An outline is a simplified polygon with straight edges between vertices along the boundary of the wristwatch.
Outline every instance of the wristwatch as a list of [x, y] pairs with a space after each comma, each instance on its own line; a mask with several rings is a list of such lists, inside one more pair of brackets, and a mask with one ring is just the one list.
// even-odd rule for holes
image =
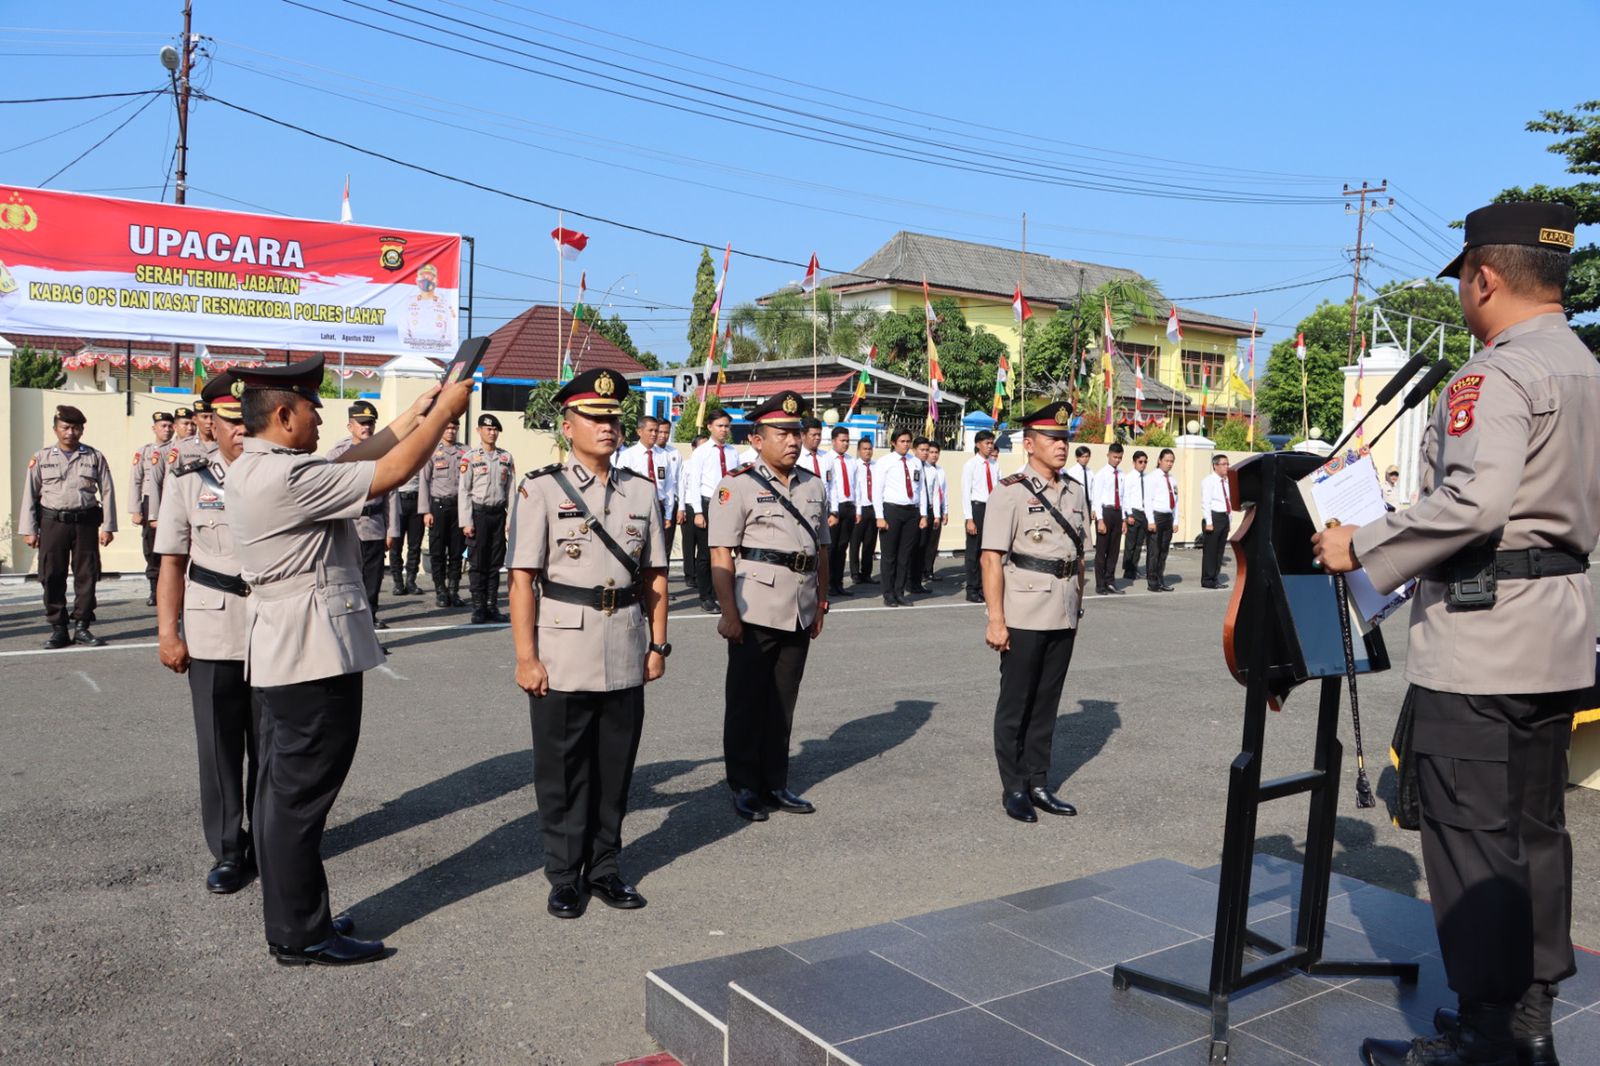
[[672, 651], [672, 646], [670, 642], [661, 644], [651, 643], [648, 646], [648, 651], [660, 654], [664, 658], [669, 657]]

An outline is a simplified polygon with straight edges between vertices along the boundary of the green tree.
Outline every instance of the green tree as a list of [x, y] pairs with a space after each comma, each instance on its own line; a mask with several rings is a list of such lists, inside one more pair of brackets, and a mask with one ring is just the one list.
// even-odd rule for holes
[[[566, 449], [565, 439], [559, 432], [561, 409], [554, 397], [564, 385], [560, 381], [551, 380], [542, 382], [532, 388], [525, 406], [523, 420], [525, 428], [549, 430], [556, 435], [558, 448], [564, 453]], [[631, 388], [621, 405], [621, 422], [624, 439], [631, 439], [635, 434], [639, 418], [643, 410], [643, 393]]]
[[[698, 414], [700, 406], [698, 389], [688, 395], [684, 400], [682, 415], [674, 431], [673, 440], [686, 443], [691, 442], [696, 434], [703, 431], [698, 424]], [[708, 404], [708, 416], [721, 408], [717, 398], [713, 396]]]
[[15, 349], [11, 359], [10, 385], [14, 388], [57, 389], [66, 383], [67, 376], [60, 356], [54, 353], [40, 353], [28, 345]]
[[[811, 296], [795, 292], [781, 292], [768, 299], [764, 305], [749, 303], [732, 308], [727, 321], [734, 331], [732, 362], [810, 358], [813, 343], [812, 302]], [[820, 356], [836, 355], [847, 358], [857, 358], [862, 354], [882, 315], [873, 309], [860, 306], [845, 306], [835, 293], [823, 289], [816, 294], [816, 350]]]
[[716, 282], [715, 269], [709, 250], [703, 247], [696, 273], [694, 292], [687, 336], [690, 351], [685, 365], [693, 366], [706, 355], [711, 339], [711, 332], [714, 328], [711, 311], [716, 299]]
[[[1547, 151], [1567, 159], [1567, 173], [1600, 177], [1600, 99], [1579, 103], [1572, 111], [1544, 111], [1541, 118], [1528, 122], [1525, 128], [1528, 132], [1550, 134], [1563, 138], [1547, 146]], [[1509, 188], [1496, 197], [1497, 202], [1524, 201], [1559, 202], [1571, 205], [1575, 209], [1579, 226], [1600, 224], [1600, 182], [1580, 181], [1571, 185], [1553, 187], [1540, 184], [1525, 188]], [[1600, 245], [1588, 243], [1574, 249], [1571, 272], [1564, 303], [1571, 316], [1600, 310]], [[1600, 323], [1588, 323], [1575, 327], [1592, 350], [1600, 350]]]
[[[943, 391], [966, 397], [966, 411], [989, 411], [992, 405], [996, 374], [1002, 355], [1007, 355], [1007, 347], [1002, 340], [981, 327], [975, 330], [970, 327], [957, 301], [949, 297], [939, 297], [933, 304], [937, 321], [934, 330], [940, 368], [944, 376]], [[879, 348], [878, 365], [887, 371], [922, 382], [928, 381], [925, 318], [920, 310], [883, 314], [872, 327], [871, 342]]]

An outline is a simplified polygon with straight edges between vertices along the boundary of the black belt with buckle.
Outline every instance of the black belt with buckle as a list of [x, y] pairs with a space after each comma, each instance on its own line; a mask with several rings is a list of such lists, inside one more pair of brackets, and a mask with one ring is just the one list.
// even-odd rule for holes
[[1077, 558], [1066, 560], [1038, 557], [1012, 552], [1008, 555], [1011, 563], [1019, 569], [1042, 573], [1063, 579], [1074, 576], [1078, 573], [1081, 560]]
[[640, 598], [639, 586], [614, 587], [610, 586], [576, 586], [546, 581], [541, 582], [541, 597], [554, 601], [590, 607], [609, 615], [622, 608], [634, 605]]
[[403, 500], [409, 499], [415, 501], [419, 495], [419, 491], [401, 491], [398, 495]]
[[1423, 576], [1435, 580], [1450, 582], [1477, 575], [1491, 568], [1494, 579], [1531, 579], [1574, 575], [1586, 572], [1590, 567], [1589, 557], [1562, 549], [1546, 548], [1532, 548], [1519, 550], [1501, 550], [1491, 553], [1470, 549], [1455, 556]]
[[473, 503], [472, 508], [474, 513], [504, 514], [507, 510], [507, 504], [495, 504]]
[[817, 563], [817, 556], [798, 552], [786, 552], [755, 548], [741, 548], [740, 553], [742, 558], [749, 561], [778, 565], [797, 573], [809, 573], [815, 571]]
[[244, 597], [250, 595], [250, 586], [238, 575], [231, 575], [218, 572], [191, 561], [188, 570], [188, 578], [193, 583], [222, 592]]
[[101, 507], [97, 506], [69, 509], [53, 509], [40, 506], [40, 511], [44, 516], [65, 524], [100, 524], [103, 518], [103, 511]]

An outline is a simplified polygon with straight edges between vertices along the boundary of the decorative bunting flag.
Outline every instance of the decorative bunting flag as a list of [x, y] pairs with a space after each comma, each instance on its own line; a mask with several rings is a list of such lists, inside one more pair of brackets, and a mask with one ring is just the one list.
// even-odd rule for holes
[[1144, 397], [1143, 385], [1144, 381], [1142, 366], [1142, 353], [1136, 351], [1134, 358], [1134, 424], [1136, 428], [1142, 427], [1144, 420], [1142, 408]]
[[559, 381], [564, 382], [571, 380], [575, 373], [575, 369], [572, 357], [572, 342], [575, 338], [579, 323], [588, 315], [583, 301], [586, 291], [586, 271], [580, 275], [580, 284], [579, 293], [571, 316], [572, 320], [560, 370]]
[[931, 297], [929, 293], [929, 288], [926, 277], [924, 275], [922, 284], [924, 292], [925, 312], [925, 321], [930, 330], [937, 322], [937, 318], [931, 304]]
[[1019, 283], [1015, 289], [1012, 307], [1015, 319], [1019, 325], [1023, 324], [1026, 320], [1032, 317], [1033, 313], [1023, 294]]
[[1248, 371], [1248, 389], [1251, 401], [1251, 413], [1247, 436], [1247, 448], [1253, 452], [1256, 423], [1256, 394], [1255, 341], [1258, 331], [1259, 310], [1253, 310], [1252, 327], [1247, 353]]
[[802, 292], [809, 294], [816, 290], [819, 263], [817, 255], [812, 253], [806, 273], [801, 283]]
[[1182, 341], [1182, 332], [1177, 309], [1174, 304], [1171, 308], [1166, 328], [1166, 335], [1169, 343], [1177, 344]]
[[589, 238], [584, 233], [559, 227], [551, 231], [551, 237], [555, 242], [562, 258], [567, 261], [575, 261], [585, 249]]
[[701, 390], [699, 408], [697, 416], [697, 427], [703, 427], [705, 423], [707, 393], [711, 382], [711, 373], [716, 360], [716, 354], [719, 340], [720, 310], [731, 257], [731, 240], [725, 248], [722, 272], [717, 284], [714, 302], [711, 310], [712, 324], [704, 371], [704, 379]]
[[875, 361], [876, 353], [876, 346], [872, 345], [866, 358], [866, 364], [860, 372], [855, 391], [845, 417], [848, 419], [855, 411], [857, 406], [866, 394], [867, 388], [871, 381], [871, 371]]
[[193, 362], [193, 385], [192, 392], [197, 398], [201, 395], [207, 379], [205, 361], [209, 354], [207, 348], [203, 343], [197, 346], [195, 358]]
[[[1352, 408], [1357, 410], [1359, 418], [1359, 410], [1363, 405], [1363, 391], [1366, 345], [1366, 338], [1363, 330], [1360, 336], [1360, 345], [1357, 360], [1357, 375], [1354, 394], [1352, 401]], [[1361, 442], [1358, 447], [1364, 448], [1364, 426], [1358, 424], [1355, 433], [1357, 441]]]
[[923, 282], [925, 305], [925, 327], [928, 356], [928, 381], [930, 386], [925, 435], [932, 437], [937, 420], [941, 395], [940, 385], [944, 379], [939, 363], [934, 333], [937, 318], [932, 307], [927, 280], [924, 275]]
[[1306, 346], [1303, 332], [1298, 332], [1296, 337], [1295, 348], [1295, 354], [1298, 360], [1302, 362], [1306, 361]]
[[1001, 408], [1004, 400], [1009, 393], [1009, 364], [1008, 353], [1002, 349], [997, 367], [991, 416], [998, 421]]
[[1204, 433], [1209, 391], [1209, 365], [1202, 363], [1202, 374], [1201, 396], [1200, 407], [1200, 418], [1202, 429], [1202, 436]]
[[1109, 444], [1115, 441], [1114, 405], [1114, 368], [1113, 359], [1116, 351], [1113, 333], [1113, 324], [1108, 299], [1103, 301], [1102, 342], [1102, 360], [1104, 380], [1105, 407], [1104, 416], [1104, 443]]
[[347, 174], [345, 181], [339, 222], [344, 223], [351, 223], [353, 219], [349, 193], [349, 175]]
[[731, 360], [732, 336], [732, 327], [731, 322], [725, 329], [721, 351], [721, 356], [718, 371], [718, 385], [726, 383], [726, 372]]

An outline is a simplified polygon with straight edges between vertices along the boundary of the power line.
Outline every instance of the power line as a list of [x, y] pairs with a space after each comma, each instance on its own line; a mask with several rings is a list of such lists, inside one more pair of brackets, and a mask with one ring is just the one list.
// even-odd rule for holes
[[133, 103], [135, 99], [127, 99], [92, 117], [73, 124], [49, 134], [0, 150], [0, 156], [45, 142], [100, 120], [128, 107]]
[[124, 120], [76, 157], [39, 183], [40, 187], [46, 186], [104, 144], [134, 120], [160, 97], [152, 94], [149, 99]]
[[1310, 281], [1218, 294], [1194, 296], [1168, 297], [1173, 303], [1187, 303], [1296, 289], [1322, 284], [1350, 276], [1350, 273], [1342, 273]]
[[155, 93], [162, 93], [164, 89], [148, 89], [135, 92], [121, 92], [60, 96], [13, 99], [0, 99], [0, 105], [10, 105], [66, 102], [146, 96]]

